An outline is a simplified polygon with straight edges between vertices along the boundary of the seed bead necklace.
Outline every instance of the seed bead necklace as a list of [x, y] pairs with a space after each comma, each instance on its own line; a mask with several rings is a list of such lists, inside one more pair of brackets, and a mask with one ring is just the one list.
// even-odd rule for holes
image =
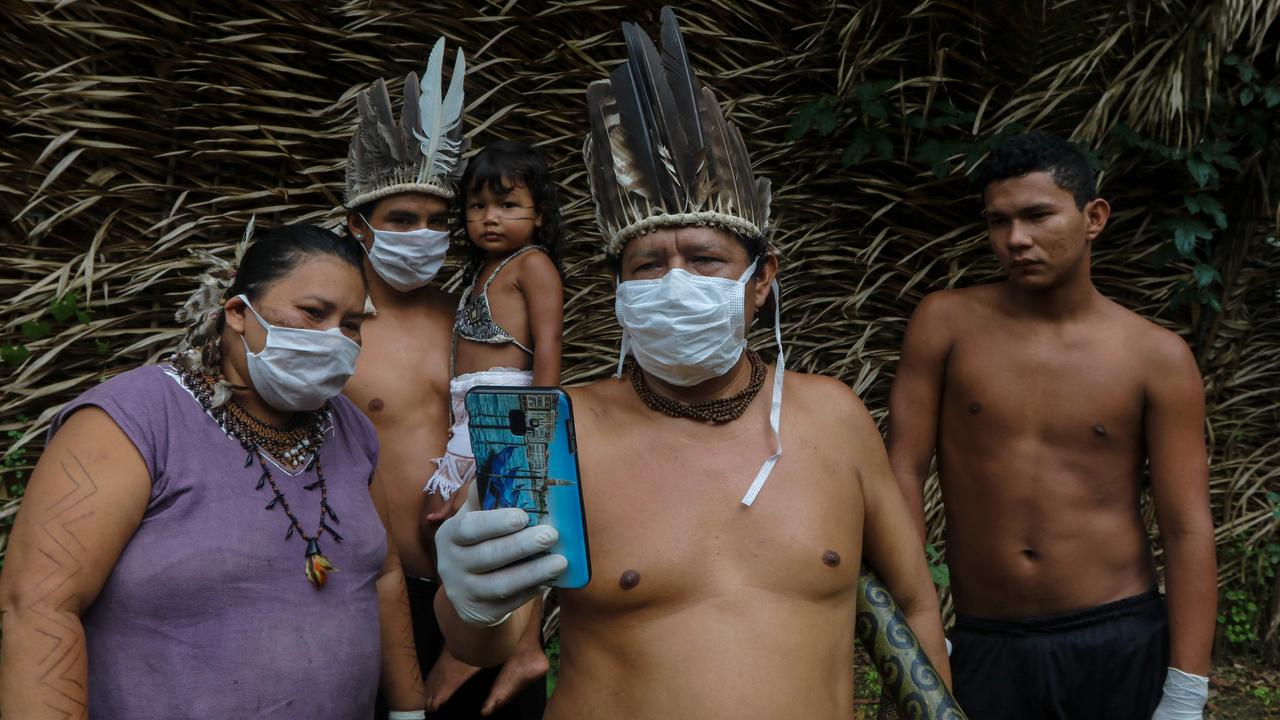
[[628, 360], [629, 373], [632, 385], [636, 393], [649, 408], [675, 418], [686, 418], [714, 424], [725, 424], [740, 418], [754, 399], [763, 385], [767, 374], [766, 365], [755, 351], [748, 349], [746, 355], [751, 366], [749, 385], [740, 392], [728, 397], [690, 403], [681, 402], [656, 393], [649, 387], [644, 375], [633, 359]]
[[[343, 538], [327, 523], [339, 524], [339, 518], [328, 502], [326, 482], [320, 462], [320, 450], [325, 439], [324, 422], [331, 412], [328, 401], [318, 410], [297, 414], [287, 427], [274, 426], [255, 417], [234, 398], [217, 407], [212, 406], [214, 379], [202, 373], [179, 371], [183, 384], [230, 438], [238, 442], [247, 453], [244, 468], [250, 467], [256, 459], [261, 471], [255, 490], [261, 490], [268, 484], [274, 496], [264, 509], [281, 508], [290, 522], [284, 539], [289, 539], [296, 533], [307, 542], [305, 568], [307, 579], [318, 588], [326, 583], [327, 573], [336, 569], [319, 549], [319, 538], [327, 532], [339, 544]], [[316, 480], [302, 487], [308, 491], [321, 490], [320, 517], [316, 532], [310, 535], [306, 533], [272, 474], [266, 458], [267, 453], [293, 471], [305, 464], [303, 472], [315, 471]]]

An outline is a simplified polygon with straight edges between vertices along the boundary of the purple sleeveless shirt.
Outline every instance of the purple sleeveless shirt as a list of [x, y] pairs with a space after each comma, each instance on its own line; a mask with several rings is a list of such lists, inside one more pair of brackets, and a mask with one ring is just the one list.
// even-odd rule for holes
[[[264, 510], [272, 496], [269, 484], [255, 491], [261, 471], [256, 462], [245, 468], [246, 452], [219, 428], [167, 366], [146, 366], [122, 374], [81, 395], [62, 410], [49, 436], [77, 409], [93, 405], [107, 412], [135, 445], [150, 471], [152, 487], [145, 515], [92, 606], [83, 615], [89, 659], [89, 710], [94, 720], [194, 718], [241, 718], [367, 720], [372, 716], [380, 663], [379, 623], [375, 583], [387, 553], [386, 534], [367, 490], [379, 451], [372, 424], [343, 396], [336, 397], [320, 457], [341, 543], [326, 534], [320, 548], [337, 569], [319, 589], [305, 579], [305, 541], [296, 534], [285, 540], [289, 522], [280, 507]], [[313, 534], [319, 517], [320, 493], [301, 487], [315, 480], [314, 472], [291, 476], [273, 465], [272, 474], [306, 531]]]

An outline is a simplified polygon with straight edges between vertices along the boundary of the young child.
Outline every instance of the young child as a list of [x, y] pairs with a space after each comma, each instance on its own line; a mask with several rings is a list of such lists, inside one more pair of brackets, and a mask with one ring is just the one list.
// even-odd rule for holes
[[563, 300], [560, 266], [562, 223], [555, 190], [543, 157], [534, 147], [524, 142], [496, 141], [472, 159], [462, 179], [461, 219], [471, 245], [470, 262], [472, 281], [463, 294], [455, 317], [450, 385], [453, 422], [445, 456], [435, 461], [438, 467], [424, 489], [429, 493], [438, 492], [446, 499], [474, 476], [475, 463], [470, 444], [464, 397], [468, 389], [479, 385], [558, 386], [560, 382]]

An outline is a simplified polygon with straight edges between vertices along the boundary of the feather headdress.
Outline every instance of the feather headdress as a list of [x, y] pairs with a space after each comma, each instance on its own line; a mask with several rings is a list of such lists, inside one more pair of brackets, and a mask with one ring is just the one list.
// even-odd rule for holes
[[236, 272], [252, 240], [256, 217], [251, 217], [230, 261], [204, 250], [191, 250], [195, 255], [206, 263], [206, 270], [199, 276], [197, 289], [175, 314], [176, 321], [187, 329], [172, 358], [173, 363], [186, 371], [203, 373], [216, 378], [212, 400], [212, 406], [220, 406], [230, 398], [232, 386], [221, 375], [221, 325], [226, 294], [234, 282]]
[[464, 54], [458, 49], [447, 92], [442, 92], [442, 73], [446, 41], [440, 37], [430, 54], [421, 83], [415, 73], [408, 73], [404, 83], [405, 101], [397, 124], [385, 82], [380, 78], [356, 96], [360, 120], [351, 140], [346, 171], [345, 207], [350, 208], [390, 195], [405, 192], [423, 192], [450, 200], [454, 197], [456, 183], [465, 168], [462, 156], [469, 143], [462, 137]]
[[772, 188], [766, 178], [755, 179], [740, 131], [725, 119], [713, 90], [701, 84], [691, 68], [675, 13], [668, 7], [661, 12], [661, 51], [637, 25], [623, 22], [628, 60], [611, 71], [609, 79], [593, 82], [586, 93], [591, 130], [585, 141], [584, 154], [598, 221], [609, 255], [617, 255], [628, 240], [659, 227], [710, 225], [756, 239], [766, 238]]

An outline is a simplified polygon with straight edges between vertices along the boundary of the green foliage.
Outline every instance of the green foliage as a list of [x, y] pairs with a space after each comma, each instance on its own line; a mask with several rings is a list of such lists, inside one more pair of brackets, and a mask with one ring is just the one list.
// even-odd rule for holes
[[[1245, 575], [1242, 585], [1222, 592], [1217, 620], [1222, 629], [1227, 643], [1245, 651], [1255, 650], [1259, 637], [1259, 630], [1264, 619], [1262, 606], [1255, 598], [1265, 597], [1265, 591], [1272, 583], [1280, 566], [1280, 542], [1268, 542], [1260, 548], [1254, 548], [1243, 541], [1238, 540], [1222, 548], [1221, 553], [1228, 558], [1244, 558], [1248, 567], [1256, 568], [1256, 572]], [[1280, 499], [1280, 493], [1268, 492], [1267, 497], [1273, 504], [1273, 511], [1280, 519], [1280, 508], [1276, 504]]]
[[1228, 643], [1242, 646], [1256, 643], [1258, 639], [1256, 627], [1259, 613], [1259, 607], [1246, 590], [1229, 590], [1224, 595], [1224, 601], [1217, 618], [1218, 624], [1223, 626]]
[[882, 696], [883, 691], [883, 687], [881, 679], [873, 664], [867, 663], [863, 674], [862, 683], [864, 693], [859, 693], [864, 696], [873, 698]]
[[1162, 243], [1151, 258], [1158, 269], [1179, 261], [1190, 267], [1190, 277], [1182, 280], [1169, 301], [1175, 308], [1192, 302], [1219, 312], [1223, 278], [1212, 261], [1220, 233], [1231, 229], [1229, 207], [1235, 187], [1244, 180], [1243, 159], [1274, 150], [1280, 131], [1277, 114], [1270, 110], [1280, 103], [1280, 85], [1273, 81], [1265, 82], [1256, 69], [1240, 56], [1228, 55], [1223, 60], [1223, 69], [1234, 68], [1237, 82], [1224, 93], [1216, 93], [1197, 107], [1208, 114], [1205, 136], [1189, 148], [1173, 147], [1142, 136], [1121, 123], [1112, 131], [1107, 148], [1114, 158], [1133, 153], [1156, 169], [1167, 173], [1181, 192], [1181, 203], [1170, 208], [1158, 227]]
[[[25, 482], [27, 475], [25, 468], [27, 464], [27, 452], [26, 448], [9, 449], [0, 459], [0, 486], [4, 498], [10, 500], [23, 497], [25, 491]], [[8, 533], [15, 519], [16, 515], [11, 515], [0, 520], [0, 532]], [[22, 437], [22, 433], [17, 430], [10, 430], [5, 433], [11, 447], [15, 441]], [[24, 423], [29, 419], [24, 415], [20, 419]], [[3, 568], [3, 556], [0, 556], [0, 568]]]
[[547, 697], [550, 698], [554, 692], [557, 683], [560, 654], [560, 643], [559, 634], [557, 633], [550, 638], [546, 644], [544, 651], [547, 657], [550, 666], [546, 675], [546, 689]]
[[836, 136], [844, 145], [841, 155], [842, 167], [849, 168], [869, 159], [886, 160], [893, 158], [895, 147], [893, 138], [903, 125], [920, 136], [910, 155], [911, 162], [928, 168], [938, 180], [952, 173], [954, 158], [963, 157], [962, 167], [972, 168], [994, 145], [1009, 135], [1024, 129], [1018, 124], [990, 137], [972, 139], [968, 130], [976, 120], [976, 111], [961, 111], [947, 98], [929, 114], [904, 111], [901, 103], [895, 104], [888, 94], [896, 84], [893, 80], [865, 81], [855, 86], [849, 97], [825, 96], [801, 105], [793, 117], [787, 136], [788, 141], [797, 142], [813, 130], [821, 139]]
[[927, 562], [929, 570], [933, 583], [940, 588], [949, 586], [950, 582], [948, 565], [942, 561], [941, 554], [931, 543], [926, 544]]
[[[91, 320], [91, 311], [82, 306], [82, 296], [73, 290], [54, 300], [37, 319], [22, 323], [19, 327], [23, 339], [27, 342], [37, 342], [50, 336], [60, 327], [69, 327], [75, 324], [88, 325]], [[0, 347], [0, 362], [13, 367], [19, 366], [31, 356], [31, 350], [25, 345], [9, 344]], [[109, 347], [105, 340], [97, 339], [95, 345], [99, 354], [105, 354]]]
[[[1096, 169], [1118, 161], [1146, 164], [1176, 185], [1173, 196], [1181, 202], [1167, 210], [1158, 226], [1160, 242], [1151, 258], [1159, 270], [1178, 262], [1189, 269], [1169, 299], [1174, 308], [1194, 303], [1220, 312], [1223, 277], [1212, 261], [1219, 234], [1230, 229], [1228, 205], [1234, 188], [1244, 175], [1242, 160], [1274, 146], [1280, 128], [1274, 108], [1280, 105], [1280, 83], [1265, 78], [1241, 56], [1226, 55], [1222, 70], [1234, 69], [1236, 84], [1198, 104], [1209, 116], [1205, 135], [1191, 147], [1175, 147], [1144, 136], [1120, 122], [1098, 149], [1082, 148]], [[892, 80], [865, 81], [857, 85], [845, 96], [822, 96], [797, 108], [786, 138], [795, 143], [810, 133], [842, 143], [841, 164], [846, 168], [871, 160], [892, 159], [896, 136], [912, 147], [906, 161], [928, 170], [941, 181], [957, 169], [969, 173], [997, 143], [1026, 129], [1015, 122], [994, 133], [975, 136], [976, 109], [960, 109], [947, 96], [927, 111], [908, 111], [905, 99], [895, 102], [890, 90], [902, 97], [906, 92]]]

